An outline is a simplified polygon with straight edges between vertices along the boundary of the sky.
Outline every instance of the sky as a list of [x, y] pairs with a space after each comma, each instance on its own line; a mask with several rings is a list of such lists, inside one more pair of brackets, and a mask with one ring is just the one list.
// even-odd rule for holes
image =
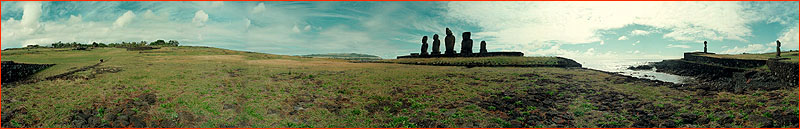
[[[744, 1], [704, 2], [562, 2], [553, 1], [543, 2], [484, 2], [409, 1], [403, 2], [323, 2], [189, 1], [148, 2], [134, 1], [117, 2], [109, 1], [73, 1], [33, 2], [2, 1], [2, 31], [1, 43], [2, 49], [20, 47], [33, 44], [48, 45], [54, 42], [108, 43], [150, 41], [160, 39], [180, 41], [181, 45], [204, 46], [285, 55], [300, 55], [320, 53], [364, 53], [388, 58], [420, 52], [422, 36], [440, 35], [440, 40], [444, 40], [445, 27], [452, 29], [456, 36], [456, 49], [460, 49], [461, 32], [471, 32], [474, 42], [486, 41], [488, 51], [522, 51], [527, 56], [560, 56], [580, 60], [633, 58], [653, 59], [680, 58], [683, 52], [702, 51], [704, 41], [708, 41], [710, 52], [729, 54], [775, 52], [775, 40], [782, 41], [782, 50], [797, 50], [800, 43], [798, 31], [798, 1], [766, 1], [752, 2]], [[477, 51], [480, 45], [474, 45], [473, 51]]]

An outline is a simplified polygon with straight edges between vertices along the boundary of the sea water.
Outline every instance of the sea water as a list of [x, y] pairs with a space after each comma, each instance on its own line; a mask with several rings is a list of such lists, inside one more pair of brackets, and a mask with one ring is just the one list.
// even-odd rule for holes
[[582, 64], [586, 68], [600, 70], [604, 71], [617, 73], [638, 78], [657, 80], [679, 84], [681, 84], [690, 79], [692, 79], [691, 77], [675, 75], [666, 73], [658, 72], [654, 71], [657, 69], [645, 70], [631, 70], [626, 68], [633, 66], [645, 65], [651, 62], [659, 62], [665, 59], [595, 59], [591, 60], [575, 60]]

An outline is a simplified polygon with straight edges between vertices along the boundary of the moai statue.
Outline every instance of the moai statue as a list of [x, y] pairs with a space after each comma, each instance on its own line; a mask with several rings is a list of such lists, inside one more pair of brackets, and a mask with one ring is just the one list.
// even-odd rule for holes
[[440, 40], [438, 38], [438, 34], [434, 34], [433, 37], [433, 41], [432, 50], [431, 54], [433, 55], [437, 55], [441, 54], [440, 49], [439, 51], [440, 47]]
[[708, 53], [707, 50], [707, 41], [704, 41], [704, 49], [703, 53]]
[[781, 56], [780, 57], [781, 53], [781, 49], [780, 51], [781, 44], [779, 40], [776, 40], [777, 45], [776, 49], [777, 47], [777, 50], [776, 57], [780, 58]]
[[428, 55], [427, 48], [428, 50], [428, 45], [427, 41], [428, 37], [427, 36], [423, 36], [422, 41], [422, 43], [420, 55]]
[[480, 46], [480, 53], [488, 53], [487, 49], [486, 48], [486, 42], [485, 41], [481, 41]]
[[472, 54], [472, 48], [473, 42], [470, 38], [471, 33], [469, 32], [465, 32], [462, 34], [461, 51], [461, 55], [467, 55]]
[[449, 28], [446, 28], [445, 46], [446, 48], [445, 54], [448, 55], [454, 55], [457, 53], [454, 51], [455, 39], [455, 38], [452, 32]]

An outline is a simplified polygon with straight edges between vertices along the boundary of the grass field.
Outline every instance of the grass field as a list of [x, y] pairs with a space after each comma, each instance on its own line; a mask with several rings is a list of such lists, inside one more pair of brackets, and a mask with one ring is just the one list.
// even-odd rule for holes
[[[100, 58], [107, 61], [96, 68], [75, 74], [76, 78], [51, 80], [2, 87], [3, 127], [79, 127], [81, 113], [90, 112], [89, 121], [96, 117], [101, 126], [89, 127], [131, 127], [129, 123], [141, 123], [149, 127], [421, 127], [798, 127], [798, 88], [738, 94], [723, 92], [677, 90], [668, 85], [628, 78], [580, 68], [536, 67], [474, 67], [411, 65], [384, 63], [351, 63], [345, 60], [308, 58], [245, 52], [203, 47], [165, 47], [157, 50], [141, 51], [127, 51], [121, 48], [99, 48], [88, 51], [79, 51], [56, 49], [38, 49], [1, 51], [6, 62], [58, 64], [35, 75], [34, 78], [44, 78], [98, 63]], [[521, 60], [503, 57], [489, 60], [505, 60], [513, 62], [551, 64], [549, 58], [526, 57]], [[458, 62], [459, 58], [447, 59]]]

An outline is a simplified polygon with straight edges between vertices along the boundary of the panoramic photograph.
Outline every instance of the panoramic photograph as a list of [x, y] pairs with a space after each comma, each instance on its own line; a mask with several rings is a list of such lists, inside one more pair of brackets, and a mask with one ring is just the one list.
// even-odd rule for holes
[[4, 128], [799, 128], [798, 58], [800, 5], [797, 1], [522, 1], [15, 1], [0, 1], [1, 81], [0, 125]]

